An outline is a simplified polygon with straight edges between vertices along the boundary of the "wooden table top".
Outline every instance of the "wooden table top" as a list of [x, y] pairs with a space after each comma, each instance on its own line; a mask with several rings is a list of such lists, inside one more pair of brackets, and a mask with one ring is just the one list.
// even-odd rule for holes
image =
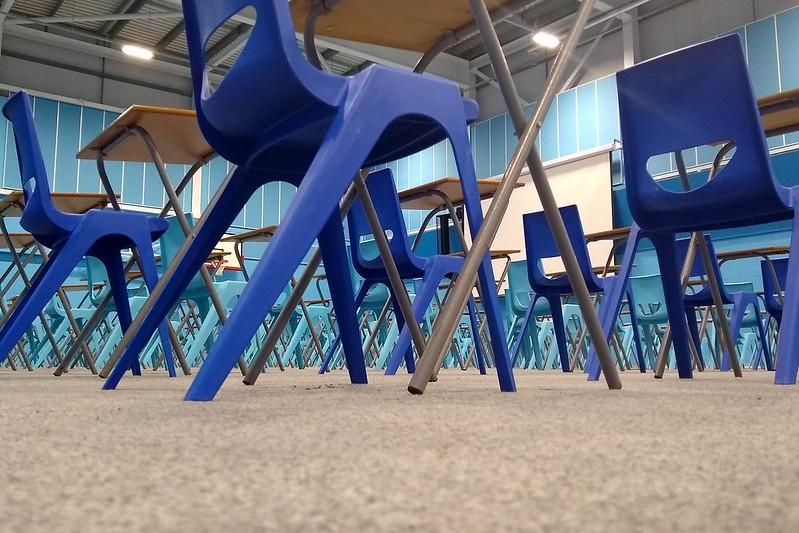
[[587, 243], [608, 240], [616, 241], [625, 240], [629, 235], [631, 228], [629, 227], [621, 227], [588, 234], [585, 235], [585, 239]]
[[774, 246], [756, 247], [754, 248], [717, 253], [717, 257], [719, 260], [726, 261], [737, 259], [789, 254], [790, 249], [788, 245], [776, 245]]
[[[321, 37], [329, 37], [403, 49], [423, 53], [430, 49], [446, 32], [460, 29], [474, 20], [466, 0], [376, 0], [327, 0], [326, 4], [330, 9], [329, 13], [319, 18], [316, 27], [316, 34]], [[289, 0], [296, 31], [302, 32], [312, 0]], [[487, 9], [492, 10], [510, 2], [512, 0], [486, 0]]]
[[221, 239], [222, 242], [269, 242], [273, 237], [279, 226], [277, 225], [272, 225], [256, 229], [233, 235], [227, 236]]
[[762, 117], [763, 125], [766, 134], [771, 136], [799, 130], [799, 89], [795, 89], [768, 96], [758, 99], [758, 105]]
[[[81, 214], [93, 209], [104, 208], [109, 202], [108, 196], [103, 193], [74, 193], [56, 192], [51, 194], [53, 202], [56, 208], [66, 213]], [[17, 217], [22, 216], [22, 210], [19, 206], [24, 204], [24, 193], [20, 190], [14, 190], [7, 195], [0, 202], [0, 216]]]
[[[459, 178], [449, 177], [439, 179], [408, 189], [399, 192], [399, 197], [402, 208], [410, 210], [423, 210], [427, 211], [443, 207], [443, 200], [435, 193], [441, 193], [448, 197], [452, 204], [456, 207], [464, 203], [463, 195]], [[481, 179], [477, 181], [481, 200], [493, 198], [498, 189], [500, 181], [492, 179]], [[525, 185], [518, 183], [516, 189]]]
[[[609, 265], [606, 271], [604, 266], [598, 266], [592, 268], [593, 272], [598, 275], [602, 275], [603, 273], [612, 274], [617, 273], [621, 269], [621, 265]], [[546, 277], [553, 278], [561, 277], [566, 275], [565, 271], [558, 272], [548, 273]]]
[[10, 248], [9, 244], [11, 243], [17, 249], [22, 249], [27, 247], [35, 242], [34, 236], [29, 233], [19, 232], [21, 233], [10, 233], [10, 242], [0, 237], [0, 248], [6, 249]]
[[[77, 153], [78, 159], [96, 159], [101, 151], [121, 136], [129, 127], [138, 126], [146, 130], [152, 138], [164, 162], [168, 164], [193, 164], [199, 160], [213, 156], [214, 151], [205, 139], [198, 124], [195, 111], [190, 109], [171, 108], [137, 105], [133, 105], [125, 110], [120, 116]], [[151, 162], [152, 159], [143, 141], [133, 136], [124, 140], [105, 153], [107, 161]]]

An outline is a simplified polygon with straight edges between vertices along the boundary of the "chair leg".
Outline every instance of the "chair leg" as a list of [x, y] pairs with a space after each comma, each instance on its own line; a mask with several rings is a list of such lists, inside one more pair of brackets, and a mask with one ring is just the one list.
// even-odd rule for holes
[[773, 359], [767, 335], [761, 317], [760, 308], [756, 299], [754, 305], [754, 311], [756, 314], [756, 325], [761, 343], [761, 348], [762, 354], [765, 359], [766, 367], [767, 371], [774, 371]]
[[658, 235], [648, 235], [656, 250], [662, 281], [670, 327], [677, 364], [678, 374], [681, 379], [691, 379], [693, 375], [691, 351], [689, 346], [690, 338], [684, 312], [684, 300], [679, 271], [675, 240], [674, 235], [656, 234]]
[[[140, 314], [141, 318], [137, 317], [137, 327], [123, 338], [123, 343], [127, 343], [122, 359], [130, 354], [135, 358], [144, 349], [152, 335], [173, 308], [174, 304], [201, 267], [214, 247], [252, 194], [256, 186], [263, 184], [252, 171], [244, 167], [238, 167], [224, 184], [224, 188], [207, 208], [200, 220], [184, 243], [179, 253], [180, 258], [168, 266], [163, 276], [151, 293]], [[113, 388], [117, 385], [109, 378], [106, 388]], [[124, 371], [116, 373], [114, 379], [118, 382]]]
[[569, 359], [569, 351], [567, 345], [564, 320], [562, 306], [560, 296], [554, 296], [552, 297], [547, 297], [552, 315], [553, 327], [555, 334], [562, 372], [566, 373], [571, 372], [571, 367]]
[[[799, 369], [799, 219], [799, 214], [794, 210], [794, 217], [791, 240], [789, 261], [787, 271], [783, 313], [780, 322], [780, 330], [775, 380], [775, 384], [796, 384], [797, 376]], [[795, 206], [799, 205], [799, 191], [794, 188], [792, 194]]]
[[[412, 347], [410, 341], [410, 335], [405, 326], [405, 319], [400, 309], [398, 301], [391, 287], [388, 288], [392, 302], [392, 307], [396, 322], [397, 334], [397, 340], [386, 364], [385, 375], [395, 375], [399, 368], [400, 362], [404, 358], [408, 373], [415, 373], [415, 361]], [[401, 342], [405, 345], [400, 353], [399, 348]], [[406, 336], [405, 340], [401, 337], [404, 332]], [[431, 301], [433, 296], [430, 295]], [[419, 298], [417, 293], [416, 298]]]
[[[120, 325], [123, 333], [128, 330], [132, 322], [132, 319], [127, 290], [126, 280], [124, 274], [124, 267], [119, 252], [115, 252], [99, 258], [105, 266]], [[133, 375], [141, 376], [141, 367], [138, 357], [132, 357], [124, 361], [126, 367], [132, 371]]]
[[[149, 240], [149, 235], [142, 235], [136, 247], [139, 255], [143, 277], [148, 290], [150, 292], [154, 290], [158, 282], [158, 274], [154, 255], [152, 249], [152, 244]], [[176, 371], [172, 348], [166, 320], [162, 320], [158, 327], [158, 332], [164, 355], [164, 358], [169, 377], [176, 377]]]
[[334, 309], [336, 314], [337, 322], [351, 383], [356, 384], [367, 384], [366, 364], [363, 349], [357, 312], [358, 307], [353, 297], [352, 279], [339, 209], [334, 209], [318, 236], [322, 259], [328, 279], [328, 284]]
[[40, 271], [31, 282], [31, 286], [22, 294], [19, 301], [0, 329], [0, 365], [4, 361], [9, 353], [54, 295], [60, 286], [67, 278], [88, 250], [91, 243], [79, 234], [74, 234], [59, 248], [54, 249], [46, 263], [42, 266]]
[[521, 324], [514, 340], [514, 343], [510, 350], [511, 364], [515, 366], [517, 363], [518, 357], [524, 342], [525, 334], [530, 321], [533, 316], [534, 300], [532, 297], [530, 303], [524, 316], [521, 320]]
[[[339, 333], [329, 344], [322, 363], [318, 372], [319, 374], [323, 374], [327, 372], [341, 344], [341, 334]], [[364, 280], [361, 285], [355, 299], [355, 305], [356, 309], [360, 307], [372, 286], [371, 282]]]
[[[685, 314], [689, 332], [692, 341], [696, 350], [698, 357], [702, 358], [702, 341], [699, 333], [698, 324], [698, 319], [695, 307], [689, 306], [685, 308]], [[733, 340], [737, 337], [733, 336]]]
[[469, 318], [472, 331], [472, 335], [475, 343], [475, 354], [477, 359], [479, 371], [481, 375], [487, 374], [485, 359], [485, 355], [482, 343], [480, 332], [479, 323], [477, 319], [477, 310], [473, 298], [469, 298], [468, 305]]

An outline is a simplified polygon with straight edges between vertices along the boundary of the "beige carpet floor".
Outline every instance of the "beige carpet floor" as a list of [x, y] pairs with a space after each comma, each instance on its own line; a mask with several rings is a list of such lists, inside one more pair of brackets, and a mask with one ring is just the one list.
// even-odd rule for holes
[[740, 381], [713, 371], [683, 383], [671, 375], [657, 383], [650, 375], [623, 373], [624, 391], [612, 392], [577, 375], [518, 372], [518, 394], [499, 394], [494, 377], [448, 370], [421, 398], [405, 393], [407, 378], [370, 375], [370, 386], [350, 386], [343, 372], [323, 376], [295, 371], [266, 373], [255, 387], [246, 387], [233, 375], [215, 402], [198, 404], [180, 401], [190, 378], [168, 379], [157, 374], [125, 379], [117, 392], [101, 392], [98, 379], [77, 371], [58, 379], [46, 373], [0, 372], [0, 531], [28, 532], [189, 531], [458, 531], [799, 531], [799, 388], [774, 386], [768, 373], [748, 373]]

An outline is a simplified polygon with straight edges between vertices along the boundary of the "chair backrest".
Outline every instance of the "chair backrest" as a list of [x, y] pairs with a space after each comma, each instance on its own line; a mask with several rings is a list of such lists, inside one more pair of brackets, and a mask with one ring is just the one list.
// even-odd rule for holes
[[[384, 169], [370, 174], [366, 180], [368, 191], [376, 210], [383, 229], [389, 242], [390, 250], [400, 272], [413, 265], [413, 254], [408, 243], [407, 231], [391, 169]], [[372, 230], [360, 199], [357, 199], [348, 214], [348, 226], [353, 263], [356, 272], [365, 278], [376, 269], [385, 270], [380, 255], [369, 259], [363, 255], [360, 244], [363, 239], [374, 239]]]
[[[177, 257], [179, 251], [185, 240], [185, 236], [179, 223], [176, 216], [170, 216], [165, 219], [169, 222], [169, 226], [159, 240], [160, 245], [161, 263], [164, 269]], [[199, 271], [192, 279], [185, 291], [200, 290], [206, 288]], [[185, 213], [190, 228], [194, 226], [194, 221], [192, 213]]]
[[[320, 72], [305, 60], [298, 48], [288, 2], [283, 0], [183, 0], [186, 36], [191, 67], [193, 89], [200, 126], [209, 142], [220, 155], [237, 164], [244, 164], [252, 152], [255, 140], [270, 129], [277, 129], [299, 113], [305, 113], [317, 106], [326, 107], [335, 106], [345, 87], [344, 78]], [[248, 39], [237, 60], [216, 89], [210, 86], [207, 69], [208, 59], [206, 50], [209, 40], [222, 25], [245, 8], [254, 8], [256, 20]]]
[[64, 229], [68, 227], [68, 216], [57, 209], [53, 204], [45, 165], [27, 92], [21, 91], [10, 98], [3, 108], [3, 114], [12, 123], [25, 203], [25, 208], [20, 221], [22, 227], [41, 240], [42, 237], [63, 235]]
[[530, 294], [532, 290], [528, 277], [528, 269], [526, 260], [512, 261], [509, 266], [507, 275], [508, 285], [508, 289], [506, 293], [506, 298], [508, 298], [512, 311], [517, 314], [523, 314], [530, 302]]
[[[544, 286], [549, 281], [542, 268], [541, 260], [549, 258], [560, 257], [559, 251], [549, 227], [545, 213], [543, 211], [523, 215], [524, 236], [529, 279], [532, 289], [542, 295], [545, 291]], [[600, 282], [593, 272], [578, 209], [575, 204], [559, 208], [570, 241], [575, 253], [581, 271], [589, 289], [595, 291], [599, 289]]]
[[[723, 298], [729, 299], [729, 292], [726, 287], [721, 271], [718, 260], [711, 237], [708, 235], [704, 235], [705, 240], [711, 260], [712, 266]], [[681, 271], [689, 250], [690, 238], [676, 239], [676, 256], [678, 261], [677, 270]], [[690, 278], [707, 277], [707, 272], [700, 252], [697, 250], [691, 267]], [[709, 289], [709, 285], [704, 285], [701, 288], [697, 287], [695, 291]]]
[[[748, 72], [740, 37], [733, 35], [674, 52], [639, 64], [617, 74], [620, 120], [628, 201], [634, 220], [642, 229], [673, 231], [720, 227], [786, 210], [787, 193], [775, 180], [770, 166], [768, 150]], [[705, 185], [690, 192], [670, 192], [657, 183], [647, 170], [647, 162], [654, 156], [726, 141], [734, 141], [736, 150], [732, 158], [716, 177]]]
[[651, 275], [631, 276], [629, 280], [630, 286], [636, 307], [635, 311], [636, 315], [639, 319], [647, 319], [655, 321], [664, 321], [668, 320], [668, 314], [666, 309], [665, 298], [662, 281], [660, 274], [649, 274]]
[[[775, 285], [773, 277], [767, 261], [763, 260], [761, 263], [761, 270], [763, 281], [764, 298], [766, 309], [770, 312], [782, 309], [782, 305], [779, 301], [777, 295], [778, 289]], [[771, 261], [779, 285], [779, 290], [782, 294], [786, 289], [789, 258], [772, 259]]]

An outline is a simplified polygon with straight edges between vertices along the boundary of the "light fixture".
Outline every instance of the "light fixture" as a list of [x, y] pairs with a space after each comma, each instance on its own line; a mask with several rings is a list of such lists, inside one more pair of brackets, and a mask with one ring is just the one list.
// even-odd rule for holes
[[122, 47], [122, 51], [127, 55], [139, 59], [145, 60], [149, 60], [153, 59], [154, 55], [153, 51], [149, 49], [140, 46], [128, 44], [123, 46]]
[[560, 44], [560, 39], [556, 36], [550, 33], [543, 31], [539, 31], [534, 34], [532, 38], [533, 42], [545, 48], [552, 49], [557, 48]]

